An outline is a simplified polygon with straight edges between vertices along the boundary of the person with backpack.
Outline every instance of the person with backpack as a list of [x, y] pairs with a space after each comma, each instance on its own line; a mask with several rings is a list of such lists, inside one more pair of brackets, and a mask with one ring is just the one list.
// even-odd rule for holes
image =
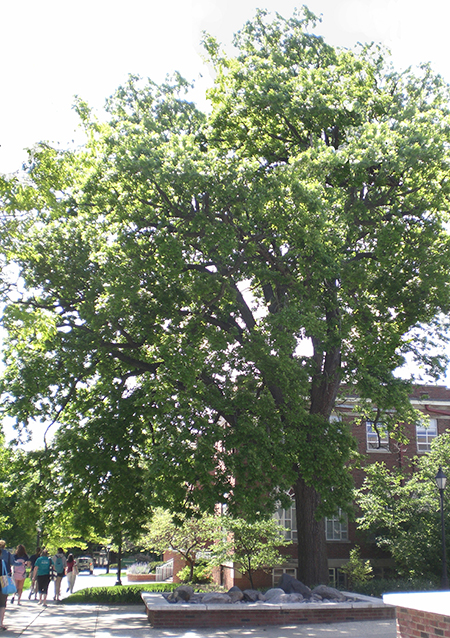
[[52, 561], [54, 569], [56, 573], [55, 584], [55, 590], [54, 601], [61, 601], [60, 593], [61, 595], [61, 583], [64, 576], [67, 563], [67, 560], [64, 554], [64, 550], [62, 548], [58, 548], [57, 554], [52, 557]]
[[48, 588], [50, 580], [50, 573], [53, 566], [52, 560], [48, 555], [48, 550], [44, 548], [41, 553], [41, 556], [35, 561], [34, 575], [37, 579], [39, 596], [39, 600], [38, 604], [42, 604], [43, 606], [47, 606], [47, 602]]
[[[16, 552], [14, 556], [14, 579], [17, 591], [17, 604], [20, 605], [21, 595], [22, 597], [23, 588], [26, 576], [26, 567], [29, 562], [29, 558], [26, 552], [24, 545], [20, 544], [17, 547]], [[15, 595], [13, 595], [11, 601], [12, 604], [15, 599]]]
[[67, 592], [73, 593], [73, 590], [77, 574], [78, 574], [78, 569], [74, 557], [72, 553], [70, 553], [67, 559], [66, 573], [68, 582]]
[[6, 548], [6, 544], [5, 540], [0, 540], [0, 546], [1, 554], [0, 558], [5, 562], [5, 566], [7, 571], [7, 573], [10, 577], [12, 575], [11, 571], [11, 567], [15, 564], [15, 561], [12, 555]]

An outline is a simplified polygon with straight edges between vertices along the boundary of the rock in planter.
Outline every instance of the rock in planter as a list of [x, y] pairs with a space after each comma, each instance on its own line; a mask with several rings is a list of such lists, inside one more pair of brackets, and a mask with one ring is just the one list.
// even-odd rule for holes
[[205, 594], [202, 599], [202, 604], [231, 604], [232, 600], [229, 594], [223, 593], [215, 592], [211, 592]]
[[287, 594], [280, 590], [283, 593], [273, 596], [272, 598], [266, 599], [266, 602], [270, 604], [277, 604], [296, 603], [300, 603], [305, 601], [302, 595], [298, 593]]
[[346, 600], [346, 596], [341, 592], [334, 588], [323, 585], [318, 585], [320, 586], [315, 587], [312, 593], [319, 596], [323, 599], [335, 600], [340, 602], [344, 602]]
[[264, 596], [266, 601], [270, 600], [275, 597], [278, 597], [285, 594], [284, 590], [280, 588], [271, 588], [266, 592]]
[[311, 596], [311, 589], [305, 585], [300, 581], [290, 575], [286, 573], [282, 575], [278, 584], [278, 588], [281, 588], [284, 592], [288, 594], [293, 593], [300, 593], [303, 597], [308, 598]]
[[243, 600], [249, 602], [255, 602], [259, 601], [264, 600], [264, 597], [262, 593], [256, 590], [250, 589], [246, 589], [248, 590], [244, 590], [243, 594], [244, 596]]
[[227, 592], [231, 599], [231, 602], [234, 603], [240, 602], [244, 597], [244, 595], [242, 591], [239, 587], [235, 586], [234, 586]]
[[194, 593], [193, 588], [187, 585], [183, 585], [178, 587], [177, 587], [167, 599], [170, 602], [189, 602], [192, 597]]

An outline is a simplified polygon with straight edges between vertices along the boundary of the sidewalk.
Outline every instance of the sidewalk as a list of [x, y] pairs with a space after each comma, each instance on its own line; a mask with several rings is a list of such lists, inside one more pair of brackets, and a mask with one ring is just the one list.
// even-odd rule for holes
[[29, 638], [56, 638], [60, 637], [79, 638], [258, 638], [395, 638], [396, 632], [395, 621], [371, 621], [313, 625], [228, 628], [223, 630], [213, 629], [190, 630], [174, 629], [153, 629], [149, 624], [143, 606], [65, 605], [49, 601], [47, 607], [43, 608], [34, 601], [23, 600], [20, 606], [8, 604], [5, 616], [5, 624], [8, 629], [0, 634], [6, 638], [10, 636]]

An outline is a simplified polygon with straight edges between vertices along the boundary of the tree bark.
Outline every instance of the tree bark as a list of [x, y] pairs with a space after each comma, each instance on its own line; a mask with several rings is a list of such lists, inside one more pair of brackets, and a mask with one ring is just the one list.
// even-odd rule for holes
[[[320, 584], [328, 584], [329, 578], [325, 529], [325, 519], [316, 520], [316, 510], [320, 503], [320, 496], [313, 486], [307, 485], [299, 474], [294, 488], [296, 508], [298, 543], [298, 567], [299, 579], [307, 585], [312, 586]], [[319, 414], [325, 419], [329, 419], [334, 406], [340, 383], [340, 371], [341, 357], [340, 344], [324, 353], [319, 343], [313, 339], [314, 351], [314, 357], [318, 373], [314, 376], [311, 387], [310, 414]], [[331, 332], [337, 326], [339, 315], [338, 311], [332, 311], [326, 314]]]
[[320, 584], [328, 584], [329, 579], [324, 519], [317, 521], [315, 517], [315, 513], [319, 503], [319, 495], [313, 487], [306, 485], [303, 479], [299, 477], [294, 486], [296, 509], [298, 543], [298, 579], [308, 586], [314, 586]]

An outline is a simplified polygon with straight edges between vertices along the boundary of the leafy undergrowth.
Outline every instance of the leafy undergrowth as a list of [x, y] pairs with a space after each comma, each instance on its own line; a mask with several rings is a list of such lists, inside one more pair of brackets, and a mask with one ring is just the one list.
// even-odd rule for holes
[[64, 604], [84, 604], [88, 603], [101, 604], [138, 604], [142, 603], [141, 594], [142, 591], [158, 592], [171, 592], [180, 584], [170, 583], [162, 583], [157, 585], [151, 584], [128, 585], [103, 587], [92, 587], [81, 590], [64, 599]]
[[[79, 591], [64, 599], [62, 603], [69, 604], [142, 604], [141, 592], [145, 591], [152, 592], [171, 592], [181, 585], [178, 583], [153, 583], [149, 584], [141, 583], [143, 584], [87, 588]], [[201, 592], [210, 591], [212, 587], [206, 586], [197, 586], [193, 585], [194, 589]]]
[[394, 592], [433, 591], [439, 589], [439, 583], [430, 579], [419, 578], [413, 579], [373, 579], [365, 583], [355, 584], [352, 588], [352, 592], [377, 597], [382, 597], [383, 593]]

